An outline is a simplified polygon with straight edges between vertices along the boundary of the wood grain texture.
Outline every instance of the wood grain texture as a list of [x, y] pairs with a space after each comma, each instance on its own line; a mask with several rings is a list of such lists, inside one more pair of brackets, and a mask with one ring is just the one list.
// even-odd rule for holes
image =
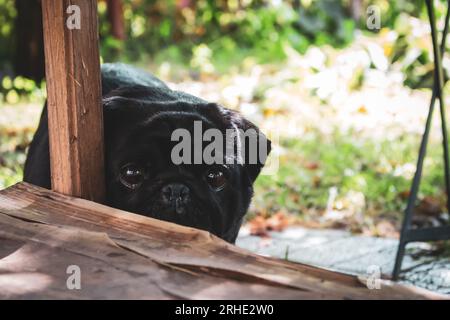
[[[25, 183], [21, 183], [0, 192], [0, 298], [72, 298], [175, 299], [350, 299], [437, 299], [445, 297], [428, 291], [383, 280], [380, 290], [370, 290], [356, 277], [309, 266], [263, 257], [229, 244], [206, 232], [133, 214], [81, 199], [66, 196]], [[79, 265], [82, 271], [82, 290], [68, 290], [66, 286], [67, 265]]]
[[[104, 177], [103, 122], [101, 100], [101, 85], [97, 22], [97, 1], [91, 0], [43, 0], [42, 4], [48, 102], [49, 133], [52, 189], [58, 192], [99, 202], [103, 202], [105, 190]], [[65, 25], [69, 15], [66, 11], [71, 4], [80, 7], [81, 19], [80, 29], [70, 29]]]

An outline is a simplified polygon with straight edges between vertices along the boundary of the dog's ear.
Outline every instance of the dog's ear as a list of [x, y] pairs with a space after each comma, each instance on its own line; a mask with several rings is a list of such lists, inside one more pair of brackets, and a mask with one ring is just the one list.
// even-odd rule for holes
[[105, 120], [105, 125], [110, 124], [111, 128], [115, 128], [117, 124], [126, 124], [127, 122], [134, 123], [149, 116], [152, 112], [154, 113], [160, 110], [160, 105], [154, 101], [159, 99], [163, 101], [166, 97], [164, 95], [167, 90], [159, 88], [153, 88], [141, 86], [125, 86], [114, 90], [105, 95], [102, 100], [103, 106], [103, 113]]
[[114, 130], [119, 128], [125, 125], [129, 122], [133, 122], [135, 119], [139, 117], [139, 108], [136, 108], [136, 104], [138, 104], [138, 102], [132, 99], [120, 96], [110, 96], [102, 99], [104, 124], [105, 130], [111, 129]]
[[[239, 129], [243, 135], [241, 135], [241, 139], [246, 139], [244, 145], [246, 149], [241, 151], [243, 156], [245, 156], [243, 165], [246, 170], [251, 181], [253, 183], [260, 173], [271, 150], [271, 141], [261, 132], [257, 126], [245, 118], [238, 112], [224, 108], [223, 107], [222, 113], [230, 124], [235, 128]], [[256, 155], [249, 154], [256, 151]], [[252, 159], [257, 161], [251, 161]]]

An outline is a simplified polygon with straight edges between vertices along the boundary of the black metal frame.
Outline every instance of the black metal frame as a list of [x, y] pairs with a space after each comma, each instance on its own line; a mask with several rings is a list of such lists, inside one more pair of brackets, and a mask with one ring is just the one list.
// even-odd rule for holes
[[447, 10], [440, 48], [438, 44], [433, 0], [425, 0], [430, 24], [434, 59], [434, 82], [428, 116], [426, 122], [425, 130], [423, 135], [419, 151], [419, 156], [417, 162], [417, 166], [410, 192], [403, 222], [400, 238], [393, 274], [393, 279], [398, 280], [405, 251], [406, 245], [411, 242], [424, 241], [450, 240], [450, 226], [421, 228], [422, 229], [415, 229], [411, 228], [411, 224], [423, 169], [423, 163], [429, 138], [429, 135], [436, 97], [440, 102], [440, 115], [442, 127], [444, 158], [445, 180], [447, 196], [447, 209], [450, 214], [450, 174], [448, 144], [448, 140], [446, 122], [446, 115], [442, 89], [444, 85], [442, 62], [442, 56], [445, 51], [446, 38], [449, 30], [450, 6], [450, 0], [447, 1]]

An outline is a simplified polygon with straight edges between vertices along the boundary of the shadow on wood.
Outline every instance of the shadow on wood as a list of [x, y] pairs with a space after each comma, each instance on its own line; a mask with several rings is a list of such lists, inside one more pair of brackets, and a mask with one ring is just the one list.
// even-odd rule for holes
[[[0, 298], [23, 298], [40, 299], [44, 298], [145, 299], [310, 299], [423, 299], [444, 297], [424, 290], [381, 280], [381, 289], [369, 290], [361, 280], [355, 277], [317, 268], [259, 256], [229, 244], [206, 232], [133, 214], [84, 200], [65, 196], [23, 182], [0, 192]], [[81, 271], [81, 290], [69, 290], [66, 283], [69, 276], [66, 272], [69, 265], [79, 266]]]

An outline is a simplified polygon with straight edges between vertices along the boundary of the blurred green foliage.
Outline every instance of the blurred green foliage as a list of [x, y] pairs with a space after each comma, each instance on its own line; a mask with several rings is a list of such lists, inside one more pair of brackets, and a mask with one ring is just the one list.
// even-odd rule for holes
[[224, 0], [174, 1], [139, 0], [141, 1], [124, 1], [125, 18], [127, 29], [128, 40], [122, 43], [109, 35], [109, 29], [106, 17], [106, 4], [100, 3], [102, 47], [102, 55], [107, 61], [125, 57], [131, 61], [136, 61], [164, 51], [166, 56], [175, 60], [191, 57], [198, 45], [206, 45], [212, 50], [213, 56], [219, 59], [229, 59], [238, 51], [250, 52], [264, 62], [286, 58], [282, 47], [286, 42], [302, 53], [312, 44], [329, 44], [340, 46], [347, 44], [352, 39], [354, 24], [345, 9], [344, 3], [326, 0], [310, 1]]
[[[342, 47], [352, 42], [356, 28], [369, 33], [365, 26], [366, 16], [366, 8], [370, 5], [375, 5], [381, 10], [382, 28], [396, 30], [399, 36], [398, 41], [391, 54], [392, 62], [406, 60], [402, 70], [408, 75], [404, 82], [411, 87], [429, 86], [430, 62], [429, 54], [424, 46], [417, 47], [417, 41], [412, 41], [412, 29], [406, 21], [405, 17], [416, 17], [426, 20], [426, 14], [423, 1], [352, 0], [160, 0], [123, 0], [126, 41], [120, 41], [111, 35], [107, 14], [107, 1], [99, 1], [100, 50], [103, 61], [120, 61], [132, 63], [151, 61], [157, 64], [167, 61], [191, 67], [194, 71], [209, 72], [215, 71], [223, 72], [231, 65], [239, 64], [248, 56], [254, 57], [256, 63], [264, 63], [281, 61], [286, 58], [285, 46], [290, 46], [302, 54], [312, 45]], [[17, 14], [13, 0], [0, 0], [0, 84], [5, 76], [14, 77], [11, 62], [14, 55], [14, 20]], [[0, 89], [1, 100], [16, 101], [16, 95], [26, 96], [35, 91], [18, 88], [6, 88], [2, 85]], [[436, 2], [438, 20], [444, 13], [443, 0]], [[359, 18], [354, 16], [353, 4], [359, 3]]]
[[45, 97], [46, 93], [45, 86], [45, 81], [40, 82], [42, 83], [37, 83], [33, 80], [20, 76], [13, 78], [5, 74], [1, 80], [0, 85], [0, 101], [4, 101], [9, 104], [15, 104], [19, 102], [41, 102]]
[[8, 0], [0, 0], [0, 70], [4, 70], [12, 56], [13, 40], [14, 19], [16, 16], [16, 12], [14, 4], [14, 1]]

